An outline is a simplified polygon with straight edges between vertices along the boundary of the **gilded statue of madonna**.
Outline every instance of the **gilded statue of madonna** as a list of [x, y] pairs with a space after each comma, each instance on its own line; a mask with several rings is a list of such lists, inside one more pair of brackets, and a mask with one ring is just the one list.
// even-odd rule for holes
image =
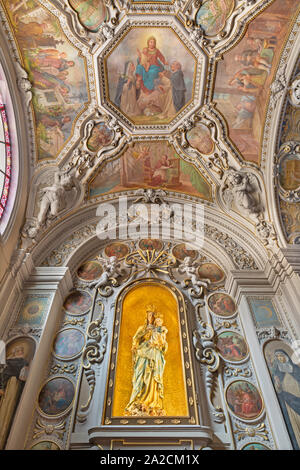
[[163, 315], [158, 311], [154, 305], [148, 305], [146, 309], [146, 319], [144, 324], [138, 328], [133, 338], [132, 344], [133, 362], [132, 393], [128, 404], [125, 409], [125, 414], [131, 416], [161, 416], [165, 415], [165, 411], [163, 407], [164, 389], [163, 391], [163, 376], [165, 364], [165, 356], [168, 346], [166, 336], [168, 332], [167, 328], [163, 324]]

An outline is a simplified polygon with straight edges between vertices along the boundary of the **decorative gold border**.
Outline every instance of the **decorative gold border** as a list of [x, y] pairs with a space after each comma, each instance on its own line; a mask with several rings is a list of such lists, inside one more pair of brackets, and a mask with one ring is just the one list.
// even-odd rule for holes
[[[51, 350], [53, 357], [57, 358], [63, 361], [69, 361], [74, 359], [80, 356], [84, 349], [86, 343], [86, 339], [85, 335], [80, 329], [72, 327], [66, 327], [68, 328], [64, 328], [57, 332], [56, 336], [54, 338], [52, 345], [52, 350]], [[80, 332], [83, 337], [83, 345], [80, 351], [75, 354], [76, 355], [65, 357], [67, 356], [59, 356], [59, 355], [55, 353], [54, 347], [57, 336], [66, 331], [68, 331], [69, 330], [74, 330]]]
[[[242, 421], [246, 421], [248, 422], [257, 420], [263, 413], [265, 409], [265, 406], [263, 398], [261, 392], [258, 387], [258, 386], [247, 380], [241, 379], [236, 379], [228, 384], [225, 389], [224, 392], [224, 397], [229, 413], [231, 414]], [[244, 382], [253, 386], [257, 391], [260, 397], [262, 405], [261, 408], [260, 412], [255, 416], [250, 418], [246, 418], [239, 415], [233, 412], [230, 407], [227, 400], [227, 394], [228, 388], [236, 382]]]
[[[114, 320], [114, 328], [112, 334], [112, 340], [109, 360], [108, 365], [108, 372], [102, 419], [102, 425], [114, 425], [118, 424], [123, 425], [148, 425], [155, 426], [164, 424], [175, 425], [199, 424], [196, 394], [190, 343], [188, 332], [187, 316], [185, 302], [183, 295], [175, 286], [164, 280], [160, 279], [143, 278], [133, 281], [123, 288], [116, 300]], [[185, 385], [189, 416], [147, 417], [132, 417], [128, 416], [112, 417], [112, 406], [115, 381], [114, 383], [116, 369], [115, 365], [118, 352], [119, 335], [121, 323], [120, 319], [121, 315], [123, 301], [126, 295], [134, 288], [140, 285], [148, 285], [161, 285], [170, 290], [172, 295], [176, 297], [178, 307], [179, 325], [181, 341], [181, 354], [182, 368], [185, 380], [186, 386]], [[190, 394], [188, 388], [191, 389]]]
[[192, 440], [188, 439], [180, 439], [176, 441], [172, 442], [154, 441], [148, 441], [146, 440], [142, 442], [134, 441], [126, 441], [122, 439], [112, 439], [110, 442], [110, 450], [117, 450], [113, 448], [114, 443], [120, 443], [120, 442], [125, 446], [145, 446], [168, 446], [174, 445], [179, 446], [183, 444], [184, 443], [189, 443], [191, 447], [192, 451], [194, 448], [194, 443]]

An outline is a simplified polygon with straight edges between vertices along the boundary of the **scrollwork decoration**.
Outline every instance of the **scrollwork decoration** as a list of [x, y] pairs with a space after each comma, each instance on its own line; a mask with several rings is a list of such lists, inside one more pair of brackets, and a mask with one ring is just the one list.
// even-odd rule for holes
[[83, 353], [83, 368], [90, 390], [87, 402], [81, 406], [79, 411], [77, 414], [77, 420], [82, 423], [86, 420], [93, 397], [96, 383], [95, 375], [95, 371], [92, 367], [93, 364], [102, 364], [107, 347], [107, 329], [101, 325], [102, 323], [104, 315], [104, 307], [102, 303], [102, 308], [98, 319], [90, 323], [87, 330], [87, 343]]

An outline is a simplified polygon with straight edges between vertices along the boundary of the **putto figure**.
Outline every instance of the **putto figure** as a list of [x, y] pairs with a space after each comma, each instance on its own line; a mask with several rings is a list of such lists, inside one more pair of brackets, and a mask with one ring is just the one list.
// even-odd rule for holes
[[132, 344], [133, 364], [132, 391], [130, 399], [125, 409], [125, 415], [130, 416], [164, 416], [166, 413], [163, 407], [164, 390], [163, 385], [163, 377], [165, 365], [165, 354], [168, 348], [168, 344], [166, 338], [168, 332], [167, 328], [163, 325], [163, 315], [157, 309], [155, 305], [148, 305], [146, 309], [146, 319], [144, 324], [138, 328], [133, 338]]

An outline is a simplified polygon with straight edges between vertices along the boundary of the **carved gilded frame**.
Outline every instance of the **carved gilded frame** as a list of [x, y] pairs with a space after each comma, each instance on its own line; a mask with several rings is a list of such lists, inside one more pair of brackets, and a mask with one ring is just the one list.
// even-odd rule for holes
[[[188, 324], [185, 300], [181, 292], [173, 285], [161, 279], [146, 278], [137, 280], [130, 283], [120, 292], [116, 300], [114, 316], [114, 324], [110, 354], [108, 365], [108, 374], [107, 378], [105, 400], [102, 421], [104, 425], [160, 425], [184, 425], [199, 424], [195, 387], [195, 383], [191, 353], [192, 349], [188, 332]], [[113, 416], [113, 402], [116, 383], [116, 368], [117, 362], [119, 341], [121, 329], [122, 311], [123, 303], [126, 296], [130, 291], [139, 285], [152, 286], [162, 286], [169, 290], [175, 298], [178, 306], [178, 324], [180, 336], [181, 361], [182, 365], [183, 378], [185, 383], [186, 401], [188, 412], [188, 416], [169, 416], [149, 417]]]

